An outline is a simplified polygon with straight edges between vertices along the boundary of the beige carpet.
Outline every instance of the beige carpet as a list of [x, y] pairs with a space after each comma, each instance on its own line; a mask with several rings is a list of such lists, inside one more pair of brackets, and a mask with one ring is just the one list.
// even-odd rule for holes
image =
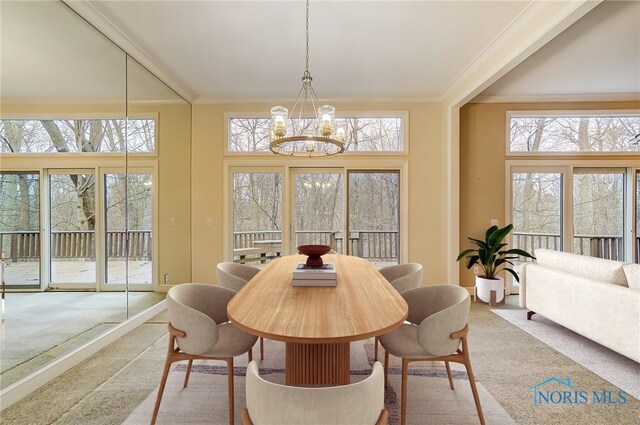
[[[188, 388], [183, 388], [182, 384], [186, 370], [185, 364], [176, 363], [170, 373], [157, 420], [157, 424], [226, 424], [228, 416], [226, 367], [224, 363], [208, 361], [194, 364]], [[468, 380], [463, 368], [453, 369], [455, 390], [450, 390], [444, 364], [422, 364], [410, 367], [408, 409], [408, 424], [468, 424], [477, 425], [479, 422]], [[266, 359], [260, 363], [261, 374], [268, 380], [279, 383], [283, 382], [284, 344], [272, 341], [265, 341]], [[401, 371], [399, 360], [392, 358], [389, 381], [391, 386], [385, 391], [385, 403], [390, 413], [389, 424], [399, 424]], [[373, 361], [373, 344], [371, 340], [352, 344], [352, 382], [364, 379], [370, 372]], [[477, 384], [482, 405], [488, 424], [516, 424], [481, 384]], [[240, 423], [240, 413], [245, 404], [244, 377], [247, 360], [246, 356], [238, 357], [235, 369], [235, 411], [236, 423]], [[127, 425], [148, 424], [152, 414], [157, 391], [153, 391], [123, 423]]]
[[[550, 377], [571, 378], [571, 383], [587, 389], [617, 391], [617, 387], [491, 311], [486, 304], [472, 302], [469, 322], [470, 326], [469, 342], [471, 357], [484, 409], [493, 415], [486, 421], [501, 420], [501, 407], [520, 425], [640, 425], [640, 401], [634, 398], [621, 405], [597, 404], [579, 404], [535, 405], [530, 387]], [[149, 424], [154, 393], [158, 386], [167, 349], [167, 316], [166, 311], [89, 358], [24, 399], [0, 412], [0, 424], [8, 425], [116, 425], [123, 422]], [[417, 388], [409, 402], [409, 425], [436, 423], [477, 423], [464, 372], [455, 372], [456, 391], [451, 391], [447, 385], [442, 364], [435, 367], [420, 366], [411, 364], [412, 375], [409, 380], [409, 390]], [[193, 423], [225, 424], [227, 419], [226, 382], [223, 375], [193, 373], [191, 386], [181, 391], [180, 372], [176, 370], [169, 382], [174, 394], [168, 389], [160, 411], [160, 423], [169, 423], [172, 409], [185, 409], [206, 409], [206, 421]], [[353, 348], [352, 368], [368, 373], [372, 347], [371, 339], [363, 348], [366, 354]], [[263, 368], [282, 369], [281, 348], [272, 348], [273, 341], [269, 341]], [[183, 403], [201, 379], [203, 391], [211, 391], [210, 395], [198, 396], [198, 404]], [[387, 393], [387, 400], [398, 400], [399, 371], [392, 370], [391, 380], [393, 391]], [[243, 377], [235, 379], [239, 410], [244, 402]], [[442, 403], [444, 397], [464, 397], [458, 408], [458, 401]], [[243, 373], [247, 358], [243, 355], [242, 363], [238, 362], [238, 373]], [[512, 310], [517, 303], [517, 295], [515, 301], [508, 300], [506, 308]], [[395, 421], [398, 410], [390, 406]], [[221, 398], [219, 406], [214, 399], [218, 394]], [[283, 375], [273, 372], [273, 380]], [[493, 408], [494, 399], [502, 406]], [[394, 362], [391, 367], [399, 367], [400, 362]], [[176, 424], [189, 423], [177, 419]], [[362, 380], [362, 374], [353, 378]], [[147, 408], [149, 414], [140, 413]]]
[[533, 315], [531, 320], [526, 320], [526, 310], [510, 310], [500, 309], [493, 312], [564, 355], [616, 386], [637, 399], [640, 399], [640, 364], [584, 337], [538, 314]]

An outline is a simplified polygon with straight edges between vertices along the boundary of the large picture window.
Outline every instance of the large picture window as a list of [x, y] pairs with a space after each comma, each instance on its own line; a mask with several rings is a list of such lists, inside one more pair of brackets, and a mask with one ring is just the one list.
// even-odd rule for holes
[[565, 112], [561, 113], [517, 112], [512, 111], [508, 113], [509, 139], [508, 151], [515, 154], [526, 153], [613, 153], [638, 152], [640, 140], [640, 113], [628, 114], [569, 113]]
[[[405, 151], [404, 130], [406, 119], [401, 116], [390, 116], [386, 117], [346, 117], [336, 119], [336, 125], [346, 128], [345, 151], [365, 153], [378, 152], [401, 152]], [[228, 151], [236, 153], [243, 152], [251, 153], [256, 152], [269, 152], [269, 119], [260, 117], [235, 117], [231, 116], [228, 121]], [[291, 119], [291, 123], [294, 128], [311, 125], [315, 121], [302, 119]]]
[[32, 120], [21, 119], [19, 120], [0, 120], [0, 153], [44, 153], [69, 152], [73, 153], [126, 152], [132, 153], [139, 152], [155, 152], [156, 128], [154, 119], [106, 119]]

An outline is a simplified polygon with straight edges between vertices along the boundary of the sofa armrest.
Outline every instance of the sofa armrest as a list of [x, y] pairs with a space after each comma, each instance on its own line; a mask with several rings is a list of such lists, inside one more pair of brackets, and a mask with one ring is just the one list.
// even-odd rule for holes
[[526, 308], [526, 282], [527, 268], [531, 265], [536, 263], [529, 262], [525, 262], [520, 265], [519, 272], [519, 303], [520, 307]]

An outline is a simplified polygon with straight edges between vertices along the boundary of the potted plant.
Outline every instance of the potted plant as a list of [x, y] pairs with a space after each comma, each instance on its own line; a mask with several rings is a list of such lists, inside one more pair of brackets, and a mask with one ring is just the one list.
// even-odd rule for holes
[[466, 265], [467, 269], [471, 269], [474, 265], [479, 264], [483, 272], [476, 275], [476, 296], [486, 302], [490, 302], [490, 298], [491, 291], [496, 291], [496, 301], [501, 301], [505, 295], [503, 291], [504, 285], [503, 278], [496, 275], [500, 272], [504, 270], [512, 274], [518, 283], [519, 281], [519, 276], [513, 269], [509, 267], [514, 265], [512, 260], [517, 260], [519, 256], [535, 259], [535, 257], [524, 250], [512, 248], [506, 250], [507, 244], [503, 242], [506, 237], [513, 229], [513, 225], [509, 224], [503, 228], [493, 225], [485, 233], [484, 240], [469, 238], [477, 247], [464, 250], [457, 256], [457, 262], [466, 257], [468, 260]]

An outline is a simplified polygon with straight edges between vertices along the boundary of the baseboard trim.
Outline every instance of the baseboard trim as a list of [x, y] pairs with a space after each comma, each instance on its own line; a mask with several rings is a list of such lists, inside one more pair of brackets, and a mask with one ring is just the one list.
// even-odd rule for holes
[[0, 412], [52, 380], [134, 329], [157, 315], [166, 309], [166, 301], [163, 300], [102, 334], [91, 341], [46, 365], [37, 371], [10, 385], [0, 391]]

